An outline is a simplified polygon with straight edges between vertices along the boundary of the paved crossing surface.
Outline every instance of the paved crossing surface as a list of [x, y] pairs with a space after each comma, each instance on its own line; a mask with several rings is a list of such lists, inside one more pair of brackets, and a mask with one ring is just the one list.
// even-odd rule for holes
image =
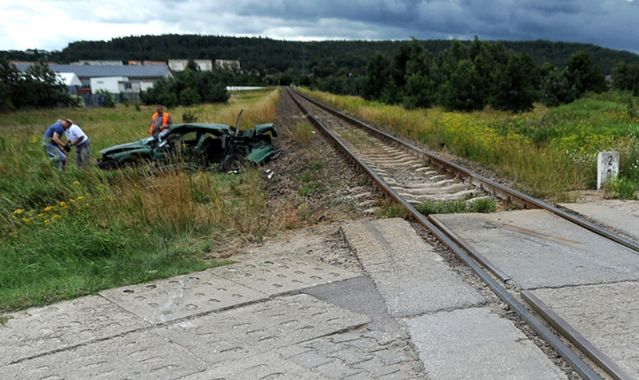
[[[316, 240], [314, 251], [280, 248], [283, 254], [265, 254], [267, 247], [255, 254], [240, 258], [236, 264], [158, 281], [103, 291], [97, 295], [14, 313], [0, 331], [0, 372], [3, 378], [30, 379], [138, 378], [143, 379], [334, 379], [513, 378], [563, 378], [564, 374], [524, 335], [510, 321], [490, 312], [482, 296], [461, 278], [421, 239], [407, 222], [399, 219], [363, 221], [344, 226], [342, 231], [354, 254], [353, 259], [337, 260], [330, 245], [322, 248]], [[503, 345], [507, 348], [491, 355], [483, 351]], [[326, 257], [343, 265], [329, 265]], [[494, 342], [481, 349], [480, 341]], [[299, 242], [291, 241], [290, 247], [299, 247]]]

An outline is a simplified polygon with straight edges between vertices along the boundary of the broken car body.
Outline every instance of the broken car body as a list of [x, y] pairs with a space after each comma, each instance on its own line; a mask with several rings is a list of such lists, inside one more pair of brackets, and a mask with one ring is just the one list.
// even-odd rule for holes
[[237, 131], [235, 127], [223, 124], [187, 123], [189, 124], [176, 124], [164, 131], [157, 137], [150, 137], [138, 141], [111, 147], [101, 150], [98, 162], [99, 167], [105, 169], [137, 164], [145, 162], [164, 164], [177, 161], [204, 167], [214, 164], [219, 164], [223, 170], [236, 170], [245, 164], [250, 163], [259, 165], [274, 157], [278, 152], [271, 142], [271, 137], [277, 137], [275, 126], [271, 123], [256, 125], [254, 129]]

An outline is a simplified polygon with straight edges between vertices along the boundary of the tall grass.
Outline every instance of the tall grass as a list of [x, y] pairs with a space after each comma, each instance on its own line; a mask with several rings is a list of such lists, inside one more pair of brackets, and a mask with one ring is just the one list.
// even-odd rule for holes
[[[267, 232], [273, 218], [266, 206], [263, 178], [257, 169], [238, 175], [203, 172], [183, 172], [172, 169], [161, 171], [144, 167], [107, 171], [96, 169], [57, 171], [50, 166], [40, 145], [41, 135], [48, 124], [62, 113], [80, 123], [97, 148], [144, 137], [150, 112], [139, 113], [132, 107], [120, 107], [114, 110], [95, 109], [69, 110], [23, 111], [6, 115], [0, 123], [0, 151], [3, 158], [0, 165], [0, 312], [90, 293], [109, 287], [138, 282], [216, 266], [225, 262], [207, 259], [207, 253], [227, 239], [258, 240]], [[245, 108], [244, 128], [256, 123], [273, 121], [276, 116], [277, 91], [234, 95], [229, 105], [205, 105], [189, 108], [203, 122], [233, 123], [239, 109]]]
[[336, 95], [314, 91], [308, 93], [339, 108], [386, 128], [399, 135], [420, 141], [434, 149], [443, 150], [479, 163], [512, 180], [519, 186], [537, 196], [566, 199], [568, 191], [592, 187], [596, 177], [596, 151], [614, 149], [621, 151], [627, 169], [634, 163], [632, 130], [639, 130], [639, 119], [627, 111], [626, 94], [610, 93], [603, 95], [592, 95], [571, 104], [551, 109], [539, 105], [532, 112], [517, 114], [487, 110], [469, 113], [447, 112], [440, 108], [408, 110], [402, 107], [366, 101], [358, 97]]

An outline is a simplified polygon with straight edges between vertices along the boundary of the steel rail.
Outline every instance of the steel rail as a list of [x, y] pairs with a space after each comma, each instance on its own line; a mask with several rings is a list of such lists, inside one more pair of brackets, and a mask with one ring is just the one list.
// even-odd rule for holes
[[479, 263], [474, 260], [468, 253], [426, 217], [418, 211], [399, 194], [393, 189], [365, 163], [332, 131], [317, 118], [312, 115], [296, 97], [290, 89], [286, 89], [288, 94], [302, 111], [306, 117], [340, 152], [346, 156], [348, 160], [370, 177], [375, 186], [379, 188], [391, 198], [407, 210], [413, 219], [418, 222], [431, 232], [436, 238], [444, 244], [476, 274], [495, 294], [513, 310], [545, 341], [562, 356], [579, 375], [588, 380], [603, 379], [591, 367], [572, 350], [551, 330], [538, 319], [496, 280], [488, 274]]
[[457, 173], [482, 189], [492, 193], [500, 198], [524, 208], [538, 208], [546, 210], [577, 225], [637, 252], [639, 252], [639, 244], [631, 240], [610, 231], [598, 225], [549, 203], [504, 185], [461, 166], [449, 160], [439, 157], [432, 153], [392, 134], [382, 130], [352, 116], [346, 114], [297, 91], [292, 90], [296, 94], [315, 105], [350, 123], [400, 145], [448, 171]]

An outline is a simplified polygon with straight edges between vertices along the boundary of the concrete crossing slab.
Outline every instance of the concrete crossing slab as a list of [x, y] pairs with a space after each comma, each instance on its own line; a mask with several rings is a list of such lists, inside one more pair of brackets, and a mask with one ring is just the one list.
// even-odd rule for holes
[[102, 291], [101, 295], [150, 323], [159, 324], [205, 313], [221, 310], [267, 298], [275, 295], [356, 277], [361, 275], [327, 264], [279, 257], [214, 268], [204, 271], [163, 280]]
[[343, 227], [344, 236], [355, 251], [366, 272], [370, 275], [384, 298], [390, 314], [394, 316], [408, 316], [440, 310], [478, 305], [484, 302], [483, 297], [454, 273], [450, 269], [433, 248], [420, 238], [410, 224], [402, 219], [395, 218], [385, 220], [354, 222]]
[[204, 271], [153, 282], [111, 289], [100, 292], [100, 295], [152, 324], [158, 324], [203, 313], [219, 310], [265, 298], [264, 294], [226, 279], [221, 278], [212, 271]]
[[14, 364], [0, 369], [3, 378], [8, 379], [147, 379], [151, 380], [160, 379], [177, 379], [206, 369], [206, 364], [195, 358], [184, 349], [166, 339], [148, 332], [137, 332], [82, 346]]
[[49, 306], [37, 308], [31, 308], [24, 311], [8, 314], [8, 320], [4, 326], [0, 326], [0, 366], [53, 351], [72, 347], [89, 342], [114, 336], [138, 329], [147, 326], [147, 324], [102, 297], [90, 296], [62, 302]]
[[319, 380], [330, 379], [312, 371], [289, 360], [285, 360], [275, 353], [266, 353], [232, 362], [225, 362], [214, 366], [206, 371], [187, 376], [182, 380], [200, 380], [223, 379], [244, 379], [248, 380], [257, 379], [270, 379], [283, 378], [298, 379]]
[[276, 258], [267, 258], [240, 264], [212, 269], [212, 272], [221, 277], [235, 282], [269, 296], [285, 293], [322, 284], [354, 278], [362, 275], [332, 265], [290, 258], [280, 257]]
[[471, 308], [420, 316], [405, 321], [413, 341], [425, 366], [427, 378], [438, 379], [566, 379], [565, 375], [524, 335], [510, 321], [503, 319], [483, 308]]
[[531, 292], [555, 313], [565, 321], [596, 348], [614, 362], [621, 370], [627, 374], [627, 378], [639, 378], [639, 297], [639, 282], [623, 282], [612, 284], [579, 286], [554, 289], [538, 289]]
[[639, 201], [605, 200], [600, 201], [587, 203], [571, 203], [559, 204], [563, 207], [578, 213], [620, 232], [639, 243]]
[[196, 319], [183, 321], [157, 330], [157, 333], [184, 347], [209, 364], [240, 359], [271, 351], [277, 348], [360, 326], [371, 321], [368, 317], [344, 310], [306, 295], [296, 295], [273, 299], [265, 302], [223, 312], [204, 316]]
[[448, 230], [460, 241], [482, 256], [524, 288], [555, 287], [584, 284], [614, 282], [639, 279], [639, 254], [629, 249], [584, 229], [548, 212], [541, 210], [523, 210], [486, 214], [451, 214], [430, 216], [434, 221]]

